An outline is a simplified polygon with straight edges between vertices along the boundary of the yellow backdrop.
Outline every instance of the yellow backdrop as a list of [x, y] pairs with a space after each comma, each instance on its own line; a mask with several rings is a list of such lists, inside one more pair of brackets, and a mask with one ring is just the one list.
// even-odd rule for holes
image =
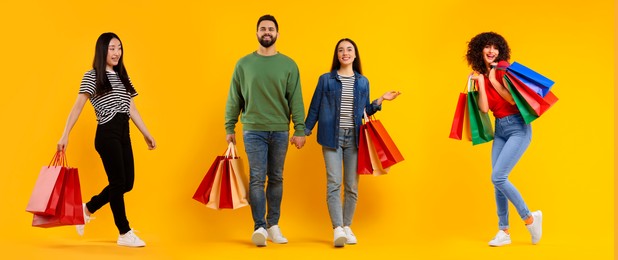
[[[0, 105], [3, 141], [0, 188], [3, 254], [14, 256], [80, 258], [141, 257], [173, 259], [223, 257], [320, 258], [376, 259], [386, 255], [409, 256], [418, 259], [548, 259], [571, 258], [613, 259], [614, 225], [614, 74], [614, 1], [588, 1], [576, 5], [558, 1], [391, 1], [200, 1], [9, 1], [0, 10], [3, 89]], [[384, 177], [362, 176], [354, 228], [360, 244], [340, 250], [332, 250], [332, 232], [325, 202], [325, 172], [320, 147], [312, 135], [302, 150], [291, 148], [287, 155], [281, 226], [290, 243], [257, 249], [249, 242], [253, 226], [248, 206], [231, 212], [210, 210], [190, 198], [214, 158], [226, 149], [223, 114], [231, 76], [236, 60], [257, 48], [254, 29], [259, 15], [271, 13], [280, 21], [279, 51], [293, 58], [299, 64], [304, 101], [308, 105], [319, 76], [329, 69], [335, 42], [347, 36], [358, 44], [365, 72], [371, 83], [372, 99], [393, 88], [404, 93], [396, 101], [386, 103], [378, 116], [407, 158]], [[24, 210], [39, 171], [51, 158], [78, 90], [83, 73], [91, 68], [96, 38], [105, 31], [117, 32], [124, 44], [125, 63], [138, 93], [136, 103], [159, 148], [149, 152], [136, 127], [131, 127], [137, 172], [135, 189], [125, 196], [130, 224], [149, 245], [141, 250], [116, 247], [117, 232], [108, 206], [103, 208], [86, 228], [86, 236], [78, 237], [72, 227], [42, 229], [30, 227], [31, 215]], [[561, 100], [533, 125], [533, 143], [510, 176], [532, 210], [544, 211], [544, 235], [540, 245], [530, 246], [528, 233], [511, 206], [512, 245], [502, 248], [489, 248], [486, 243], [496, 232], [497, 220], [490, 176], [490, 144], [476, 146], [447, 138], [458, 95], [469, 72], [464, 56], [469, 39], [482, 31], [495, 31], [506, 37], [512, 49], [512, 60], [525, 64], [556, 81], [554, 92]], [[88, 199], [106, 185], [106, 176], [93, 144], [96, 123], [92, 106], [87, 104], [70, 137], [68, 151], [69, 164], [79, 168], [83, 198]], [[239, 149], [245, 155], [241, 139]]]

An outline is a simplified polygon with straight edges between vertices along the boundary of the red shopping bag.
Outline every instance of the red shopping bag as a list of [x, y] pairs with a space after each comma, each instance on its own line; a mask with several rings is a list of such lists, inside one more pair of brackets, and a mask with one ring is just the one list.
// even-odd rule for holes
[[54, 215], [42, 215], [34, 214], [33, 217], [32, 226], [45, 228], [62, 226], [67, 225], [80, 225], [84, 224], [83, 210], [78, 172], [77, 168], [68, 168], [66, 171], [59, 198], [58, 206]]
[[460, 93], [458, 101], [453, 119], [451, 128], [449, 138], [460, 140], [462, 139], [463, 130], [464, 112], [466, 107], [467, 101], [467, 93]]
[[512, 84], [521, 95], [526, 102], [533, 110], [536, 115], [540, 116], [548, 110], [552, 106], [559, 100], [551, 91], [547, 91], [544, 97], [539, 95], [532, 89], [528, 87], [517, 77], [511, 74], [508, 70], [505, 75]]
[[224, 159], [224, 156], [217, 156], [201, 182], [193, 196], [193, 200], [194, 199], [204, 204], [208, 203], [217, 170], [221, 161]]
[[362, 124], [360, 127], [360, 131], [358, 141], [359, 139], [359, 143], [357, 159], [357, 174], [373, 174], [373, 168], [371, 162], [370, 154], [366, 135], [367, 135], [366, 127], [367, 128], [366, 124]]
[[367, 126], [368, 124], [367, 131], [372, 141], [380, 161], [383, 168], [388, 168], [393, 165], [404, 160], [403, 156], [381, 122], [372, 116], [368, 119]]
[[471, 77], [470, 75], [466, 88], [463, 93], [460, 93], [458, 101], [452, 123], [451, 130], [449, 137], [454, 139], [461, 140], [463, 135], [465, 129], [467, 135], [467, 139], [471, 141], [469, 121], [467, 110], [467, 93], [471, 83]]
[[66, 168], [66, 158], [64, 152], [57, 152], [48, 166], [43, 166], [40, 172], [36, 182], [28, 204], [26, 208], [27, 212], [43, 215], [54, 215], [56, 211], [65, 174]]

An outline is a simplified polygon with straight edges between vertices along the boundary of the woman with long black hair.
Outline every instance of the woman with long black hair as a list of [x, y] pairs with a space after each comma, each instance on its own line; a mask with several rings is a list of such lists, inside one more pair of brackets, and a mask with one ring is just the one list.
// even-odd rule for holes
[[[100, 35], [96, 43], [93, 69], [85, 73], [82, 80], [78, 96], [68, 117], [64, 131], [57, 145], [57, 151], [64, 151], [67, 147], [70, 132], [77, 121], [86, 102], [89, 98], [95, 111], [98, 123], [95, 140], [95, 148], [101, 157], [108, 179], [109, 184], [97, 195], [93, 196], [89, 202], [83, 204], [83, 208], [85, 223], [89, 222], [92, 214], [108, 203], [112, 211], [115, 223], [119, 231], [117, 245], [132, 247], [144, 247], [146, 243], [138, 237], [130, 227], [126, 215], [124, 200], [124, 194], [132, 189], [134, 181], [134, 163], [129, 130], [129, 118], [133, 121], [144, 137], [149, 149], [155, 149], [156, 143], [146, 127], [139, 113], [133, 100], [137, 93], [132, 84], [123, 63], [123, 45], [119, 38], [116, 34], [109, 32]], [[77, 232], [82, 236], [84, 231], [84, 225], [77, 225]]]

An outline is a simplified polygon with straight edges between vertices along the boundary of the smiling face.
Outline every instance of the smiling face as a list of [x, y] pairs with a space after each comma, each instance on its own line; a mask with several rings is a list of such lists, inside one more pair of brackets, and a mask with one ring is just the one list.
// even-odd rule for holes
[[348, 41], [343, 41], [341, 42], [340, 42], [337, 48], [337, 56], [339, 61], [341, 65], [341, 67], [350, 66], [352, 65], [356, 57], [355, 49], [353, 45]]
[[119, 39], [115, 38], [112, 38], [108, 46], [106, 61], [107, 67], [106, 65], [106, 70], [113, 71], [113, 67], [117, 65], [118, 65], [119, 61], [122, 56], [122, 47]]
[[498, 48], [494, 45], [486, 45], [483, 49], [482, 53], [483, 55], [483, 59], [487, 67], [488, 66], [493, 62], [497, 62], [496, 58], [497, 59], [500, 52]]
[[266, 48], [270, 47], [275, 44], [276, 41], [278, 36], [278, 33], [274, 22], [269, 20], [264, 20], [259, 23], [257, 33], [256, 33], [258, 41], [259, 41], [260, 45]]

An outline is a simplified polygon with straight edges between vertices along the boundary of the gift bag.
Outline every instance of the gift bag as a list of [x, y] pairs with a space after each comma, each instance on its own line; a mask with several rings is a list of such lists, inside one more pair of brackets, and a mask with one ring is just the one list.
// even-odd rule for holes
[[374, 144], [377, 143], [373, 140], [372, 139], [371, 134], [369, 134], [369, 127], [365, 127], [364, 129], [365, 133], [364, 135], [366, 140], [369, 156], [371, 167], [372, 170], [370, 174], [377, 176], [383, 175], [388, 173], [390, 169], [390, 167], [383, 168], [380, 158]]
[[548, 92], [542, 97], [536, 94], [533, 90], [529, 88], [522, 82], [516, 77], [509, 73], [507, 73], [504, 77], [517, 91], [523, 99], [530, 107], [533, 111], [535, 115], [540, 116], [548, 110], [552, 106], [559, 100], [551, 91]]
[[360, 127], [360, 131], [358, 141], [359, 139], [359, 145], [357, 155], [357, 174], [373, 174], [373, 169], [371, 161], [368, 143], [367, 138], [367, 130], [366, 132], [367, 125], [363, 123]]
[[249, 205], [247, 198], [248, 183], [244, 173], [244, 170], [241, 159], [237, 156], [237, 151], [234, 143], [229, 143], [228, 148], [223, 156], [217, 156], [193, 197], [195, 199], [204, 204], [208, 207], [214, 209], [234, 209]]
[[64, 152], [58, 151], [54, 156], [48, 166], [43, 166], [40, 172], [29, 200], [26, 211], [36, 214], [53, 216], [55, 213], [59, 200], [66, 169], [68, 169], [66, 165], [66, 157]]
[[235, 209], [249, 205], [247, 198], [248, 182], [245, 173], [242, 161], [237, 155], [236, 147], [231, 141], [228, 146], [228, 150], [230, 154], [229, 161], [231, 187], [232, 201], [233, 209]]
[[219, 209], [219, 201], [221, 193], [221, 180], [225, 170], [225, 166], [226, 162], [224, 157], [223, 159], [218, 162], [214, 176], [214, 178], [212, 186], [206, 206], [213, 209]]
[[554, 82], [546, 77], [528, 68], [523, 65], [516, 62], [513, 62], [507, 69], [507, 73], [511, 73], [517, 77], [527, 86], [536, 93], [542, 97], [545, 97], [549, 93], [552, 86], [553, 86]]
[[[491, 122], [488, 113], [481, 112], [478, 106], [478, 90], [469, 89], [467, 95], [469, 112], [470, 126], [472, 141], [473, 145], [482, 144], [493, 140], [493, 130]], [[470, 85], [473, 83], [471, 81]]]
[[67, 225], [84, 225], [83, 207], [81, 197], [81, 191], [78, 172], [77, 168], [67, 168], [65, 172], [65, 177], [63, 181], [58, 203], [58, 206], [54, 215], [42, 215], [34, 214], [33, 217], [32, 226], [45, 228], [62, 226]]
[[539, 116], [535, 114], [534, 110], [525, 100], [519, 91], [514, 86], [510, 79], [505, 75], [504, 80], [511, 95], [525, 123], [528, 124], [537, 119]]
[[393, 165], [404, 160], [403, 156], [386, 130], [382, 123], [373, 116], [369, 117], [366, 123], [369, 126], [366, 128], [375, 150], [381, 164], [382, 168], [388, 168]]
[[[461, 140], [464, 132], [464, 120], [468, 120], [467, 126], [469, 130], [469, 119], [466, 119], [467, 113], [466, 114], [467, 106], [467, 89], [470, 89], [467, 85], [465, 90], [464, 88], [464, 92], [460, 93], [456, 108], [451, 127], [449, 138]], [[471, 79], [469, 76], [468, 81], [468, 86]], [[469, 131], [466, 132], [469, 133]]]
[[204, 204], [208, 203], [217, 170], [221, 161], [224, 160], [224, 156], [217, 156], [210, 167], [197, 189], [192, 198]]

